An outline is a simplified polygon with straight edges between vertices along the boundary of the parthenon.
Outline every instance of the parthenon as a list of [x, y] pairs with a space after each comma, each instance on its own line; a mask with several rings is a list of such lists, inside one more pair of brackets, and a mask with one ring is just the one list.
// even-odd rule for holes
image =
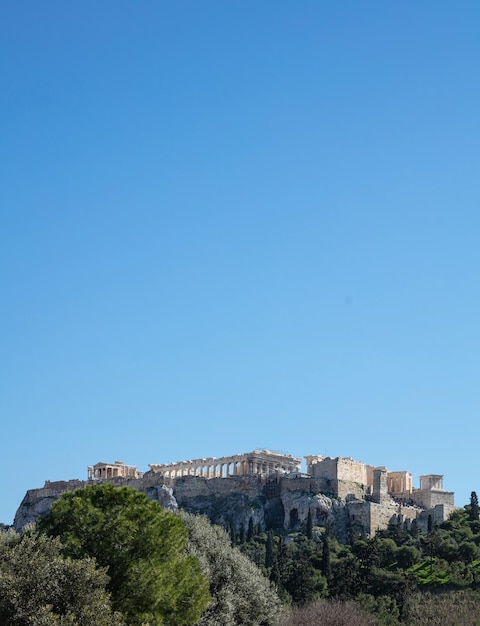
[[251, 452], [218, 458], [214, 457], [190, 460], [167, 464], [148, 464], [152, 472], [161, 474], [167, 478], [177, 478], [183, 476], [196, 476], [206, 478], [222, 478], [230, 476], [249, 475], [268, 475], [277, 473], [286, 474], [300, 472], [301, 459], [268, 450], [255, 450]]
[[260, 523], [266, 528], [298, 529], [307, 522], [309, 510], [319, 526], [334, 522], [338, 535], [345, 542], [349, 529], [374, 535], [378, 530], [401, 524], [407, 530], [414, 522], [420, 530], [428, 530], [429, 519], [436, 524], [444, 521], [455, 508], [453, 492], [443, 490], [443, 475], [429, 474], [420, 476], [420, 488], [414, 488], [412, 474], [406, 470], [390, 471], [384, 466], [374, 466], [346, 457], [327, 457], [320, 455], [305, 455], [306, 472], [301, 471], [301, 459], [289, 454], [263, 449], [256, 449], [251, 452], [227, 456], [202, 458], [162, 464], [150, 464], [148, 472], [142, 473], [134, 466], [118, 461], [111, 463], [101, 462], [88, 467], [88, 481], [71, 480], [54, 482], [46, 481], [43, 489], [31, 490], [31, 496], [39, 505], [20, 507], [15, 519], [15, 528], [19, 529], [45, 512], [55, 499], [63, 493], [100, 481], [111, 481], [114, 485], [135, 487], [170, 510], [182, 508], [191, 513], [207, 515], [214, 522], [227, 527], [234, 519], [237, 532], [242, 522], [245, 528], [254, 514], [256, 523]]

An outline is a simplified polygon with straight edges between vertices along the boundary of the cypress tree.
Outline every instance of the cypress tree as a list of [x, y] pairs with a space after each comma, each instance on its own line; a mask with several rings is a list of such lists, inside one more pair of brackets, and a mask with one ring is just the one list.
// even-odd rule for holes
[[308, 512], [306, 527], [306, 535], [307, 539], [311, 540], [313, 537], [313, 523], [311, 509], [309, 509]]
[[470, 500], [470, 504], [469, 517], [470, 521], [475, 521], [479, 519], [479, 515], [480, 511], [479, 507], [479, 503], [477, 495], [475, 491], [472, 491], [471, 494]]
[[230, 523], [230, 530], [229, 528], [230, 539], [231, 545], [234, 546], [236, 542], [236, 534], [232, 523]]
[[245, 527], [243, 521], [240, 526], [239, 537], [239, 543], [241, 544], [245, 543], [245, 538], [246, 540], [245, 533]]
[[247, 538], [247, 542], [249, 542], [253, 539], [254, 535], [254, 526], [253, 517], [250, 517], [248, 526], [247, 535], [246, 540]]
[[322, 550], [321, 569], [322, 573], [328, 581], [331, 579], [331, 564], [330, 551], [329, 538], [325, 537]]
[[269, 530], [267, 537], [265, 557], [265, 568], [271, 568], [274, 562], [274, 554], [275, 550], [274, 539], [274, 535], [272, 530]]

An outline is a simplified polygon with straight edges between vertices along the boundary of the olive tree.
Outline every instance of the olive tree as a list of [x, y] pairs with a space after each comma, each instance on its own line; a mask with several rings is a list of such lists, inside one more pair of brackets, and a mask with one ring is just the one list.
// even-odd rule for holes
[[120, 615], [112, 612], [110, 605], [110, 597], [106, 590], [108, 578], [104, 569], [97, 569], [94, 560], [89, 558], [74, 560], [62, 555], [60, 541], [37, 533], [30, 529], [21, 536], [12, 531], [0, 530], [0, 625], [5, 626], [72, 626], [80, 624], [84, 626], [122, 626], [123, 622]]
[[282, 613], [282, 606], [274, 587], [258, 568], [237, 548], [231, 546], [230, 538], [223, 528], [212, 525], [206, 517], [190, 515], [184, 512], [179, 512], [180, 517], [187, 527], [189, 535], [188, 549], [191, 554], [198, 558], [202, 569], [209, 578], [212, 601], [199, 622], [200, 626], [273, 626], [278, 624]]

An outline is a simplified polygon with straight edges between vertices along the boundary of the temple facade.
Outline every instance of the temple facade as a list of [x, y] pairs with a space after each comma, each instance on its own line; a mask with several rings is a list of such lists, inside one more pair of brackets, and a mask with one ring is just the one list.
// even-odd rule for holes
[[88, 466], [88, 480], [110, 479], [118, 477], [125, 478], [138, 478], [142, 477], [143, 473], [138, 471], [137, 467], [125, 464], [121, 461], [116, 461], [112, 464], [100, 462], [92, 466]]
[[301, 459], [288, 455], [263, 449], [265, 450], [255, 450], [251, 452], [218, 458], [214, 457], [183, 461], [167, 464], [148, 464], [152, 472], [161, 474], [167, 478], [176, 478], [184, 476], [196, 476], [206, 478], [225, 478], [230, 476], [283, 474], [296, 473], [300, 472]]
[[[413, 475], [407, 471], [391, 471], [385, 466], [372, 466], [348, 457], [305, 456], [307, 472], [301, 473], [301, 458], [265, 449], [257, 449], [250, 452], [228, 456], [201, 458], [164, 464], [149, 464], [150, 470], [143, 474], [135, 467], [119, 461], [112, 463], [99, 463], [88, 467], [88, 482], [109, 480], [118, 485], [128, 485], [144, 491], [154, 498], [165, 489], [176, 501], [178, 506], [195, 513], [207, 514], [215, 523], [228, 524], [231, 519], [243, 519], [244, 524], [249, 523], [248, 516], [255, 510], [256, 521], [267, 527], [282, 527], [286, 530], [300, 529], [305, 523], [310, 509], [315, 524], [320, 527], [325, 526], [336, 516], [336, 507], [344, 511], [335, 522], [339, 536], [346, 540], [347, 529], [373, 535], [380, 529], [387, 528], [393, 524], [408, 530], [414, 523], [419, 530], [428, 530], [429, 520], [436, 524], [444, 521], [454, 509], [454, 494], [443, 488], [443, 475], [431, 474], [420, 476], [420, 487], [413, 487]], [[247, 499], [251, 504], [238, 508], [238, 495], [242, 503]], [[72, 485], [61, 484], [61, 489], [74, 489]], [[50, 492], [53, 486], [49, 484], [44, 487]]]

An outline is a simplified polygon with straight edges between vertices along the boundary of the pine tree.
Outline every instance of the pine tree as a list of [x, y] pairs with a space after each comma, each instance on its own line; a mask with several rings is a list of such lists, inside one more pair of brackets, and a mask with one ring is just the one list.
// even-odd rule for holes
[[239, 543], [241, 544], [245, 543], [246, 536], [245, 535], [245, 527], [243, 521], [240, 526], [239, 537]]
[[[94, 557], [97, 565], [106, 569], [109, 579], [107, 589], [111, 594], [113, 609], [123, 613], [130, 625], [147, 623], [196, 624], [210, 601], [209, 578], [202, 573], [199, 561], [193, 556], [186, 553], [188, 534], [187, 528], [178, 516], [162, 508], [159, 503], [151, 500], [143, 493], [130, 487], [116, 487], [109, 482], [90, 486], [63, 494], [53, 505], [49, 513], [41, 518], [38, 525], [40, 531], [61, 539], [63, 555], [74, 558]], [[5, 620], [0, 617], [0, 624], [12, 623]], [[74, 623], [84, 624], [80, 619]]]

